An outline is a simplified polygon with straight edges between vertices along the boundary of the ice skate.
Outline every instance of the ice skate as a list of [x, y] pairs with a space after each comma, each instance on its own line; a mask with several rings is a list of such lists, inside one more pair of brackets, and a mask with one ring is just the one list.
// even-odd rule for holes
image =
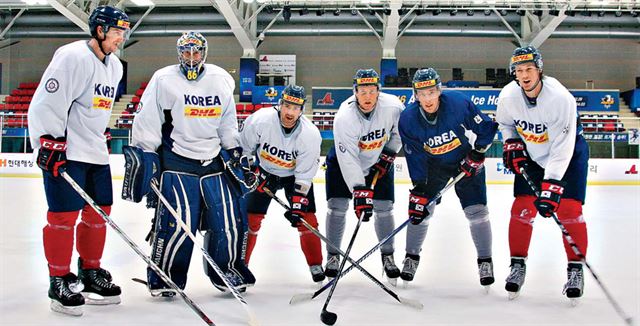
[[108, 271], [102, 268], [92, 269], [83, 269], [81, 266], [81, 259], [78, 262], [78, 267], [79, 271], [78, 276], [79, 281], [84, 285], [84, 289], [82, 290], [82, 294], [85, 298], [87, 304], [98, 305], [119, 304], [121, 301], [120, 297], [121, 291], [120, 287], [112, 283], [112, 277]]
[[327, 260], [327, 262], [325, 268], [324, 275], [329, 278], [333, 278], [337, 277], [340, 260], [339, 255], [335, 255], [329, 254]]
[[494, 277], [493, 268], [492, 258], [491, 257], [487, 258], [478, 258], [477, 262], [478, 266], [479, 276], [481, 285], [484, 286], [486, 294], [490, 291], [490, 287], [495, 281]]
[[416, 255], [407, 254], [403, 262], [403, 268], [400, 277], [403, 281], [403, 287], [408, 287], [409, 282], [413, 281], [417, 268], [419, 264], [420, 256]]
[[512, 300], [518, 297], [525, 280], [526, 273], [526, 269], [525, 258], [521, 257], [511, 257], [511, 270], [509, 275], [506, 280], [506, 284], [505, 288], [508, 292], [509, 300]]
[[50, 307], [52, 311], [74, 316], [81, 316], [83, 313], [83, 306], [85, 303], [84, 297], [80, 293], [82, 290], [82, 283], [79, 283], [76, 275], [72, 273], [69, 273], [64, 276], [50, 276], [50, 287], [48, 293], [48, 295], [51, 300]]
[[313, 265], [309, 267], [312, 277], [313, 281], [317, 283], [320, 287], [325, 279], [325, 274], [323, 270], [321, 265]]
[[569, 262], [567, 269], [567, 277], [568, 281], [564, 286], [563, 292], [570, 300], [572, 306], [575, 306], [579, 304], [579, 298], [583, 296], [584, 282], [584, 277], [582, 263], [578, 262]]
[[394, 261], [393, 254], [382, 254], [383, 275], [385, 274], [389, 283], [393, 286], [397, 286], [397, 280], [401, 273], [399, 269], [396, 265]]

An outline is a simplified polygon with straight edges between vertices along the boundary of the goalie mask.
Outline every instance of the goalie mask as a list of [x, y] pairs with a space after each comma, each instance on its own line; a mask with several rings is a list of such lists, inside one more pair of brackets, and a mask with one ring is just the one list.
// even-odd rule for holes
[[187, 79], [188, 80], [196, 80], [201, 74], [207, 55], [207, 41], [201, 33], [191, 31], [183, 34], [177, 41], [177, 48], [178, 58], [180, 65], [180, 69]]

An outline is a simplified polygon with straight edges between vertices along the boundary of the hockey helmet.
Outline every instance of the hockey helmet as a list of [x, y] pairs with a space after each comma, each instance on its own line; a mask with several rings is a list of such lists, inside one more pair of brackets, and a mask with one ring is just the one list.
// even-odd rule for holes
[[414, 92], [420, 89], [435, 87], [441, 88], [441, 79], [439, 75], [435, 69], [431, 68], [424, 68], [416, 71], [413, 78], [412, 83], [413, 88]]
[[523, 63], [529, 62], [533, 62], [538, 69], [542, 72], [543, 66], [542, 55], [534, 46], [528, 45], [530, 46], [516, 48], [513, 52], [510, 60], [509, 69], [510, 75], [515, 76], [516, 66]]
[[380, 88], [380, 78], [378, 73], [374, 69], [371, 68], [367, 69], [358, 69], [353, 79], [354, 92], [358, 86], [363, 86], [374, 85]]
[[287, 102], [292, 104], [301, 106], [302, 109], [306, 101], [305, 89], [301, 86], [295, 85], [288, 85], [282, 92], [282, 96], [280, 100], [280, 106], [283, 101]]
[[[128, 15], [119, 9], [111, 6], [99, 6], [90, 14], [88, 21], [90, 32], [92, 37], [97, 38], [97, 27], [102, 25], [104, 34], [106, 34], [109, 28], [113, 27], [127, 31], [130, 29], [130, 23]], [[128, 32], [125, 38], [126, 40], [128, 37]]]
[[[176, 45], [181, 72], [183, 73], [188, 80], [195, 80], [198, 78], [207, 56], [207, 41], [201, 33], [192, 31], [184, 33], [178, 40]], [[200, 53], [200, 60], [194, 60], [194, 56], [196, 53]]]

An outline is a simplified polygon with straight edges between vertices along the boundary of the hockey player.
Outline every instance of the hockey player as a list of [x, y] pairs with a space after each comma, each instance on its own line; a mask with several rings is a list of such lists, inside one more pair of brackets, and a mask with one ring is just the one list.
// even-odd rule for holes
[[[197, 230], [205, 231], [204, 244], [207, 251], [235, 287], [241, 290], [255, 283], [255, 279], [244, 263], [243, 246], [246, 240], [247, 223], [243, 208], [244, 202], [234, 177], [225, 173], [225, 165], [237, 166], [241, 158], [241, 153], [233, 93], [235, 82], [225, 70], [213, 64], [205, 64], [208, 48], [206, 39], [199, 32], [186, 32], [177, 41], [178, 64], [165, 67], [155, 72], [142, 96], [133, 125], [131, 147], [125, 147], [126, 169], [122, 195], [124, 199], [137, 201], [150, 192], [149, 184], [161, 172], [159, 180], [161, 192], [195, 234]], [[185, 288], [193, 244], [163, 204], [158, 204], [156, 210], [152, 240], [151, 259], [172, 278], [180, 288]], [[148, 285], [152, 296], [173, 296], [173, 291], [148, 267]], [[228, 290], [221, 278], [205, 261], [205, 271], [215, 287], [222, 291]], [[230, 159], [222, 159], [229, 152]], [[161, 171], [155, 171], [159, 163]], [[151, 197], [151, 206], [155, 204]], [[132, 168], [139, 165], [140, 169]]]
[[455, 91], [442, 92], [440, 75], [432, 68], [417, 70], [412, 81], [416, 101], [410, 104], [400, 117], [399, 132], [404, 146], [409, 173], [414, 187], [410, 192], [409, 201], [409, 216], [412, 221], [407, 230], [406, 253], [401, 278], [406, 281], [412, 281], [419, 263], [422, 247], [435, 206], [427, 206], [430, 200], [446, 186], [447, 182], [462, 171], [466, 176], [455, 185], [456, 193], [470, 226], [471, 233], [477, 252], [477, 261], [481, 285], [488, 286], [494, 282], [492, 255], [492, 236], [487, 205], [484, 163], [485, 152], [492, 143], [497, 130], [497, 124], [484, 114], [464, 95]]
[[256, 172], [258, 183], [256, 190], [248, 195], [247, 204], [248, 208], [249, 230], [246, 258], [247, 265], [254, 248], [260, 228], [272, 198], [264, 192], [265, 188], [274, 193], [282, 187], [293, 209], [284, 215], [290, 222], [292, 227], [299, 229], [300, 243], [314, 282], [322, 282], [325, 278], [322, 266], [322, 256], [320, 239], [299, 222], [303, 219], [316, 229], [318, 226], [312, 180], [318, 168], [322, 138], [318, 129], [311, 121], [302, 115], [306, 98], [304, 87], [289, 84], [283, 91], [278, 106], [262, 109], [249, 116], [241, 133], [241, 141], [244, 153], [257, 156], [257, 165]]
[[[581, 211], [585, 198], [589, 151], [582, 134], [575, 98], [557, 79], [543, 75], [543, 63], [541, 53], [533, 45], [515, 49], [511, 57], [509, 69], [515, 80], [507, 85], [500, 93], [496, 117], [504, 141], [503, 158], [505, 166], [515, 173], [514, 193], [515, 199], [512, 206], [509, 230], [509, 239], [511, 258], [511, 272], [506, 281], [506, 288], [511, 298], [516, 298], [525, 280], [526, 264], [533, 223], [536, 213], [548, 218], [555, 213], [575, 241], [582, 254], [587, 255], [587, 227]], [[568, 279], [563, 291], [570, 298], [582, 297], [583, 291], [583, 272], [581, 259], [575, 254], [565, 240], [564, 244], [568, 262], [567, 273]], [[524, 169], [541, 191], [537, 198], [521, 174], [520, 168]]]
[[[353, 195], [355, 215], [367, 222], [375, 211], [375, 228], [378, 239], [382, 239], [392, 232], [394, 228], [393, 210], [394, 192], [394, 177], [393, 162], [402, 145], [398, 134], [397, 123], [404, 106], [396, 96], [380, 92], [380, 82], [378, 73], [373, 69], [359, 69], [353, 79], [353, 95], [342, 103], [334, 119], [334, 134], [335, 146], [330, 149], [326, 161], [326, 190], [328, 202], [327, 225], [327, 237], [335, 246], [340, 246], [345, 227], [345, 218], [350, 199]], [[401, 272], [394, 262], [393, 254], [394, 250], [393, 238], [381, 247], [383, 269], [391, 284], [395, 285]], [[326, 277], [337, 277], [339, 262], [338, 253], [327, 247], [328, 254], [325, 272]], [[374, 189], [369, 188], [377, 171], [378, 179]]]
[[[87, 303], [104, 304], [116, 304], [120, 302], [121, 289], [112, 282], [111, 275], [101, 265], [106, 233], [105, 221], [88, 205], [60, 175], [61, 169], [65, 170], [96, 202], [109, 215], [112, 203], [112, 187], [107, 140], [104, 134], [109, 122], [117, 87], [123, 73], [121, 61], [112, 53], [125, 42], [129, 28], [129, 17], [121, 10], [107, 6], [99, 6], [91, 14], [88, 21], [92, 38], [88, 41], [77, 41], [63, 46], [56, 51], [40, 82], [32, 100], [28, 114], [30, 142], [37, 155], [37, 164], [43, 171], [44, 186], [48, 205], [47, 224], [43, 230], [43, 242], [50, 275], [50, 286], [48, 294], [51, 299], [51, 310], [72, 315], [82, 315], [85, 298], [78, 291], [84, 286], [82, 292], [87, 298]], [[79, 254], [78, 277], [70, 271], [70, 266], [74, 242], [74, 226], [77, 237], [76, 246]], [[76, 221], [81, 210], [81, 222], [76, 227]], [[88, 297], [90, 293], [98, 294], [101, 298]]]

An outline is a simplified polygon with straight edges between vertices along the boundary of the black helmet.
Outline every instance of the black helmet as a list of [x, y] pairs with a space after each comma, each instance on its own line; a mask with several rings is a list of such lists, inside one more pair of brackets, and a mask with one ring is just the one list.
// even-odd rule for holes
[[289, 85], [283, 90], [282, 94], [281, 101], [285, 101], [297, 105], [304, 106], [306, 99], [305, 91], [304, 87], [295, 85]]
[[434, 87], [441, 87], [441, 79], [439, 75], [435, 69], [431, 68], [425, 68], [417, 71], [413, 77], [412, 84], [414, 91], [425, 88]]
[[130, 23], [128, 15], [121, 10], [110, 6], [98, 6], [91, 14], [89, 17], [88, 23], [91, 34], [92, 37], [97, 38], [97, 26], [103, 26], [103, 30], [105, 34], [107, 33], [109, 28], [112, 27], [124, 30], [128, 30], [130, 27]]
[[370, 68], [371, 69], [359, 69], [353, 78], [353, 82], [354, 90], [359, 86], [363, 86], [372, 85], [378, 86], [380, 89], [380, 78], [378, 73], [374, 69]]
[[538, 69], [543, 70], [543, 63], [541, 54], [534, 46], [528, 45], [530, 46], [516, 48], [513, 52], [510, 61], [509, 67], [509, 71], [511, 75], [515, 75], [516, 66], [523, 63], [529, 62], [533, 62]]

